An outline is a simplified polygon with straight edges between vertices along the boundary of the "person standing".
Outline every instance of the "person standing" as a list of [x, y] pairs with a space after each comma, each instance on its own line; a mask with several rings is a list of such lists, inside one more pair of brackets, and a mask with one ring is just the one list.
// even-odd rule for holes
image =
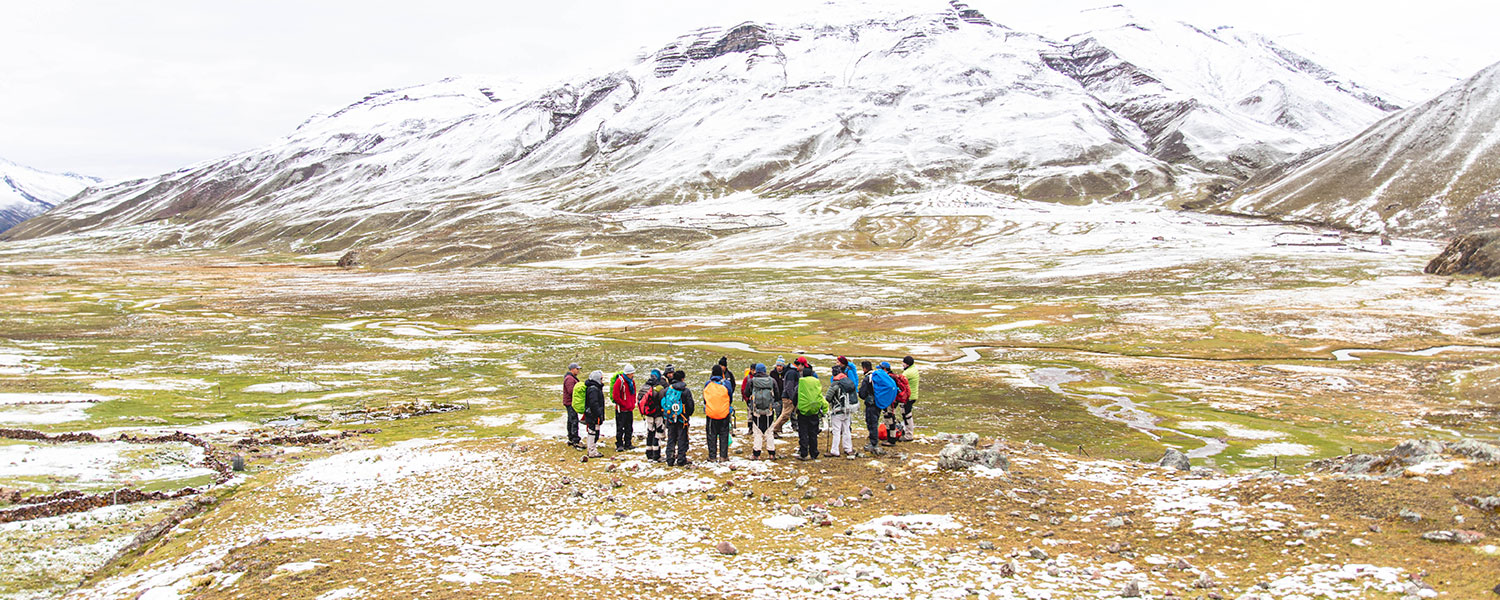
[[895, 422], [893, 409], [898, 392], [897, 385], [890, 372], [892, 366], [887, 362], [881, 362], [879, 366], [870, 376], [872, 394], [876, 407], [885, 418], [887, 434], [883, 443], [887, 445], [894, 445], [895, 441], [891, 437]]
[[844, 372], [842, 364], [836, 364], [833, 368], [833, 374], [829, 385], [823, 397], [828, 405], [829, 422], [831, 441], [828, 453], [830, 457], [846, 456], [854, 459], [854, 453], [851, 429], [851, 416], [857, 405], [857, 383]]
[[776, 460], [775, 439], [771, 432], [775, 406], [779, 405], [778, 388], [773, 378], [770, 377], [764, 364], [756, 364], [755, 373], [749, 381], [751, 390], [750, 425], [753, 442], [753, 458], [759, 459], [763, 450], [768, 451], [770, 460]]
[[812, 367], [807, 365], [804, 359], [799, 358], [800, 363], [804, 365], [801, 370], [798, 379], [796, 412], [798, 421], [797, 426], [799, 441], [799, 460], [813, 460], [819, 458], [818, 441], [821, 417], [828, 410], [828, 405], [823, 396], [822, 386]]
[[616, 433], [615, 452], [623, 452], [633, 449], [633, 417], [636, 404], [637, 392], [634, 378], [635, 368], [628, 363], [621, 372], [614, 376], [611, 387], [611, 395], [615, 408]]
[[[754, 415], [753, 405], [751, 381], [755, 374], [755, 369], [756, 365], [752, 363], [745, 371], [740, 381], [740, 395], [746, 406], [747, 410], [746, 415]], [[753, 435], [753, 418], [747, 418], [747, 429], [744, 437], [749, 440]]]
[[646, 458], [657, 463], [662, 461], [661, 447], [665, 440], [666, 434], [665, 424], [661, 414], [661, 405], [662, 393], [666, 384], [659, 370], [653, 370], [650, 375], [646, 386], [642, 387], [638, 395], [637, 405], [641, 415], [645, 429]]
[[603, 456], [597, 449], [597, 445], [600, 435], [600, 430], [605, 414], [604, 372], [596, 370], [590, 374], [589, 378], [585, 383], [585, 410], [582, 421], [587, 429], [586, 440], [588, 458], [599, 458]]
[[686, 457], [689, 445], [688, 438], [688, 422], [694, 411], [693, 397], [685, 382], [686, 372], [677, 369], [672, 375], [672, 382], [669, 388], [664, 392], [661, 404], [667, 427], [667, 445], [665, 453], [665, 460], [668, 466], [686, 466], [690, 464]]
[[[775, 383], [776, 402], [772, 410], [773, 416], [773, 424], [780, 420], [784, 406], [784, 381], [787, 370], [787, 366], [783, 357], [778, 356], [774, 365], [769, 374]], [[773, 437], [779, 438], [779, 433], [778, 428], [773, 426]]]
[[576, 362], [570, 364], [563, 379], [563, 406], [567, 414], [566, 431], [569, 446], [579, 449], [583, 448], [579, 434], [579, 413], [573, 408], [572, 400], [576, 385], [580, 382], [579, 377], [582, 367]]
[[864, 414], [868, 435], [868, 443], [863, 449], [872, 454], [879, 454], [879, 425], [881, 410], [877, 407], [871, 377], [873, 368], [871, 361], [862, 361], [858, 395], [864, 402]]
[[[782, 408], [781, 413], [773, 424], [774, 435], [780, 436], [783, 426], [797, 414], [796, 407], [799, 396], [799, 381], [802, 371], [806, 366], [806, 358], [798, 357], [794, 363], [785, 370], [782, 385]], [[794, 424], [794, 429], [799, 425]]]
[[708, 462], [722, 462], [728, 459], [728, 440], [732, 424], [733, 405], [732, 407], [733, 389], [724, 376], [724, 366], [714, 365], [711, 378], [705, 385], [702, 396], [705, 409]]
[[903, 373], [907, 379], [910, 390], [909, 398], [903, 406], [904, 429], [908, 436], [914, 434], [914, 422], [913, 409], [918, 400], [920, 372], [912, 356], [908, 355], [902, 359], [905, 366]]

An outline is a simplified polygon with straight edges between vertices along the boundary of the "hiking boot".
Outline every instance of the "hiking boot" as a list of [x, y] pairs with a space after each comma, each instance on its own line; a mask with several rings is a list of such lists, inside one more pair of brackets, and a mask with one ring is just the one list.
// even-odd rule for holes
[[777, 455], [775, 451], [770, 451], [768, 452], [770, 460], [774, 461], [778, 459]]
[[760, 460], [761, 458], [761, 454], [763, 454], [759, 451], [754, 451], [752, 455], [752, 456], [754, 460]]

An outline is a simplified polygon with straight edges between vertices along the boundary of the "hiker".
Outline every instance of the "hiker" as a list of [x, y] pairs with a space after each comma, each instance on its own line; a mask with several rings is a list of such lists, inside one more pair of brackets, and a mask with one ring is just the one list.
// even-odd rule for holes
[[665, 452], [665, 461], [668, 466], [686, 466], [690, 464], [687, 459], [689, 418], [693, 415], [694, 409], [693, 397], [685, 382], [686, 372], [677, 369], [672, 375], [672, 383], [665, 391], [661, 401], [662, 413], [667, 429], [667, 446]]
[[858, 395], [864, 403], [864, 414], [868, 435], [868, 441], [864, 448], [865, 451], [874, 454], [879, 454], [879, 424], [881, 412], [877, 406], [870, 377], [873, 369], [871, 361], [862, 361]]
[[611, 395], [615, 408], [616, 437], [615, 446], [616, 452], [623, 452], [633, 449], [633, 418], [636, 402], [637, 392], [634, 377], [635, 369], [633, 365], [626, 364], [623, 370], [614, 376], [611, 383]]
[[843, 356], [838, 356], [836, 360], [837, 364], [833, 371], [838, 372], [844, 372], [848, 378], [856, 382], [861, 378], [849, 359]]
[[907, 379], [910, 390], [909, 400], [903, 405], [903, 416], [905, 432], [909, 435], [914, 434], [915, 427], [914, 422], [913, 410], [918, 398], [920, 373], [912, 356], [908, 355], [902, 359], [905, 366], [903, 373]]
[[893, 421], [893, 427], [888, 427], [888, 439], [896, 441], [911, 441], [911, 431], [906, 427], [904, 415], [909, 414], [911, 390], [908, 379], [904, 376], [904, 365], [894, 367], [891, 376], [897, 386], [898, 393], [894, 404], [891, 409], [891, 417]]
[[[741, 399], [746, 403], [747, 415], [754, 415], [753, 398], [753, 390], [751, 386], [751, 381], [755, 374], [757, 364], [751, 364], [745, 371], [740, 382], [740, 391]], [[753, 418], [747, 418], [747, 429], [745, 433], [745, 438], [751, 438], [753, 435]]]
[[728, 360], [727, 357], [721, 356], [717, 363], [721, 368], [723, 373], [723, 377], [731, 391], [731, 396], [736, 387], [737, 383], [728, 364]]
[[797, 428], [799, 440], [799, 460], [813, 460], [819, 458], [818, 441], [821, 417], [828, 409], [828, 405], [824, 398], [821, 384], [814, 370], [804, 359], [799, 357], [799, 364], [803, 365], [797, 380], [797, 404], [795, 410], [798, 419]]
[[898, 391], [896, 384], [890, 373], [891, 367], [888, 362], [881, 362], [878, 369], [874, 370], [869, 377], [871, 386], [871, 393], [875, 406], [885, 418], [886, 422], [883, 427], [885, 435], [879, 436], [885, 445], [894, 445], [894, 441], [890, 439], [891, 431], [894, 425], [894, 415], [892, 411]]
[[585, 409], [582, 420], [587, 429], [586, 443], [587, 447], [587, 458], [599, 458], [603, 456], [597, 449], [597, 443], [600, 436], [600, 429], [605, 415], [604, 374], [601, 370], [595, 370], [590, 374], [589, 378], [585, 383]]
[[[773, 425], [777, 421], [779, 421], [785, 407], [784, 397], [784, 380], [787, 370], [787, 366], [783, 357], [778, 356], [774, 365], [769, 374], [777, 386], [775, 389], [777, 402], [773, 408]], [[773, 426], [773, 436], [779, 438], [779, 431]]]
[[725, 379], [723, 366], [717, 364], [713, 366], [711, 379], [704, 385], [703, 400], [705, 412], [708, 454], [708, 462], [722, 462], [728, 459], [728, 443], [734, 410], [732, 405], [733, 391], [732, 385]]
[[753, 459], [759, 459], [763, 449], [768, 451], [770, 460], [776, 460], [775, 439], [771, 432], [775, 405], [779, 405], [778, 388], [775, 381], [768, 373], [765, 364], [755, 364], [755, 375], [748, 380], [751, 390], [751, 405], [749, 411], [749, 419], [753, 442]]
[[652, 370], [646, 383], [641, 389], [638, 395], [637, 405], [640, 411], [645, 431], [646, 458], [651, 461], [662, 462], [661, 447], [665, 440], [665, 424], [661, 412], [661, 399], [666, 384], [660, 370]]
[[825, 401], [828, 405], [829, 422], [831, 441], [828, 453], [830, 457], [846, 456], [854, 459], [854, 454], [851, 429], [851, 416], [858, 404], [856, 399], [858, 383], [843, 369], [848, 363], [839, 363], [832, 367], [833, 373], [830, 383], [824, 395]]
[[[784, 425], [796, 415], [796, 405], [799, 395], [799, 386], [798, 381], [807, 364], [805, 357], [798, 357], [794, 363], [785, 369], [782, 384], [782, 411], [773, 424], [774, 435], [779, 436]], [[797, 428], [799, 422], [793, 422], [793, 430]]]
[[563, 379], [563, 406], [567, 413], [566, 431], [569, 446], [578, 449], [583, 448], [579, 434], [579, 414], [573, 407], [573, 397], [576, 385], [580, 382], [579, 377], [582, 367], [576, 362], [570, 364]]

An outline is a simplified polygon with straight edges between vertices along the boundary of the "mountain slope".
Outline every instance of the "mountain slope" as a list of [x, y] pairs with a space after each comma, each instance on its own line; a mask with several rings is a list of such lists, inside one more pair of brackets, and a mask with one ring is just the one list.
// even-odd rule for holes
[[1309, 158], [1287, 172], [1270, 174], [1248, 182], [1226, 208], [1230, 211], [1295, 221], [1324, 223], [1354, 230], [1437, 238], [1446, 238], [1500, 226], [1500, 64], [1495, 64], [1424, 104], [1391, 116], [1356, 137], [1326, 152]]
[[0, 158], [0, 233], [22, 222], [46, 211], [78, 193], [88, 186], [98, 183], [101, 179], [69, 173], [51, 173], [23, 166]]
[[[535, 90], [464, 79], [380, 92], [336, 113], [312, 119], [279, 143], [167, 174], [103, 189], [8, 234], [10, 240], [79, 233], [109, 247], [209, 246], [322, 252], [371, 247], [389, 265], [533, 260], [654, 243], [665, 235], [684, 244], [725, 235], [730, 228], [661, 224], [654, 229], [615, 227], [613, 217], [667, 205], [695, 205], [750, 221], [827, 220], [829, 212], [860, 212], [879, 199], [962, 186], [1023, 199], [1066, 202], [1202, 196], [1208, 188], [1238, 181], [1249, 166], [1299, 153], [1355, 131], [1378, 118], [1380, 108], [1273, 58], [1270, 49], [1174, 27], [1093, 35], [1091, 43], [1122, 57], [1168, 30], [1175, 51], [1254, 54], [1240, 62], [1258, 66], [1237, 88], [1218, 90], [1202, 64], [1148, 63], [1094, 75], [1075, 42], [1063, 43], [1008, 28], [959, 3], [927, 2], [914, 9], [903, 3], [822, 5], [794, 26], [748, 23], [687, 33], [629, 68]], [[1225, 108], [1268, 86], [1280, 92], [1266, 103], [1280, 110]]]

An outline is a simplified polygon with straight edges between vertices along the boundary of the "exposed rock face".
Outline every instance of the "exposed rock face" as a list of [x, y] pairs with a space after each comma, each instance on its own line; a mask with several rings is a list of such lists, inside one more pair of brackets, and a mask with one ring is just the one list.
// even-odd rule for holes
[[26, 167], [0, 158], [0, 233], [50, 209], [89, 186], [99, 182], [98, 178], [88, 177], [71, 173], [52, 173]]
[[1453, 241], [1441, 254], [1430, 262], [1423, 271], [1428, 274], [1449, 276], [1456, 275], [1471, 275], [1483, 277], [1500, 277], [1500, 229], [1492, 229], [1461, 236]]
[[1493, 65], [1422, 105], [1391, 115], [1356, 137], [1322, 153], [1301, 157], [1300, 162], [1284, 173], [1259, 176], [1243, 185], [1226, 207], [1228, 211], [1268, 216], [1289, 221], [1320, 223], [1365, 232], [1446, 238], [1500, 227], [1500, 135], [1495, 134], [1494, 123], [1500, 122], [1500, 64]]

